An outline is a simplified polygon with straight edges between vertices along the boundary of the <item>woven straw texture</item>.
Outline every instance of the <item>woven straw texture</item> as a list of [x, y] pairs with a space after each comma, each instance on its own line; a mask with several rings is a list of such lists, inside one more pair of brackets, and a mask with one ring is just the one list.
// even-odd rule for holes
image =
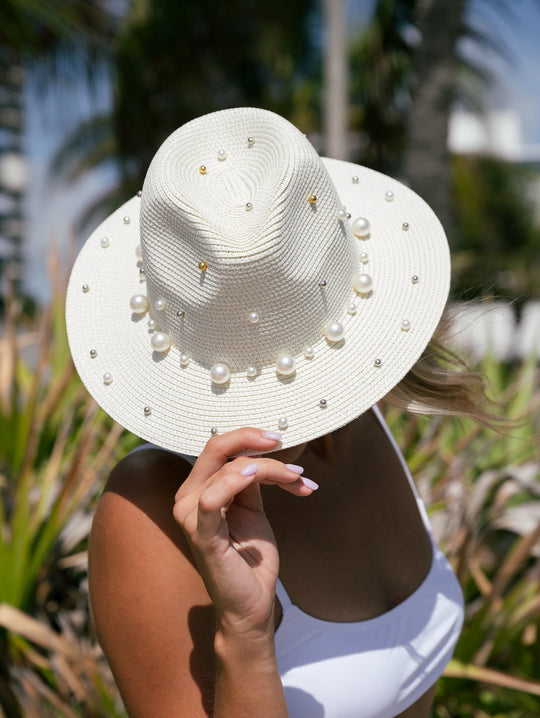
[[[419, 196], [395, 180], [352, 163], [320, 158], [306, 138], [285, 119], [264, 110], [239, 108], [206, 115], [180, 128], [161, 146], [148, 171], [141, 197], [132, 198], [101, 224], [83, 246], [73, 269], [68, 289], [66, 314], [69, 341], [77, 370], [91, 394], [114, 419], [137, 435], [165, 448], [197, 456], [215, 428], [221, 432], [247, 425], [276, 430], [280, 418], [286, 418], [282, 447], [310, 440], [346, 424], [382, 398], [411, 368], [432, 336], [446, 303], [451, 267], [444, 231], [433, 212]], [[353, 219], [364, 216], [371, 224], [368, 238], [354, 237], [350, 220], [337, 218], [343, 206]], [[172, 338], [168, 352], [152, 350], [150, 320]], [[276, 360], [282, 353], [295, 357], [296, 373], [286, 377], [276, 373]], [[212, 383], [209, 369], [220, 361], [232, 371], [226, 384]], [[360, 273], [370, 274], [374, 288], [367, 294], [356, 294], [352, 280]], [[144, 315], [131, 313], [130, 298], [139, 294], [147, 295], [151, 309]], [[323, 328], [335, 319], [344, 325], [344, 339], [328, 342]], [[247, 366], [256, 367], [256, 377], [246, 375]], [[189, 364], [181, 365], [180, 354], [189, 356]], [[250, 321], [250, 313], [258, 314], [258, 322]], [[309, 345], [314, 357], [303, 354]]]

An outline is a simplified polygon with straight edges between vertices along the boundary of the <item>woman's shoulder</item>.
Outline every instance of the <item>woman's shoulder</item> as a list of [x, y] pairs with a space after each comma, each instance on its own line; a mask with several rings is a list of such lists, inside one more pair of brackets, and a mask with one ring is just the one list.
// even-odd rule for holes
[[210, 661], [212, 646], [210, 600], [196, 568], [185, 536], [173, 517], [174, 498], [179, 486], [191, 470], [190, 464], [179, 456], [161, 450], [153, 449], [135, 452], [122, 459], [112, 471], [96, 511], [90, 539], [89, 556], [90, 599], [93, 620], [97, 635], [110, 664], [130, 715], [153, 715], [152, 705], [169, 706], [171, 691], [184, 695], [188, 705], [186, 715], [201, 716], [201, 692], [208, 689], [205, 677], [188, 668], [195, 637], [205, 658]]

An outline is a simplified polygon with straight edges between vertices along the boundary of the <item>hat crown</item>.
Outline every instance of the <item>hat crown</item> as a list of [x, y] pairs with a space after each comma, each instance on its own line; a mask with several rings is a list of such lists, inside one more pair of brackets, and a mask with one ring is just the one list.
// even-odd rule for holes
[[[152, 314], [179, 350], [207, 368], [216, 362], [226, 362], [232, 371], [245, 371], [247, 365], [264, 366], [274, 363], [281, 353], [296, 355], [322, 338], [326, 322], [344, 317], [352, 292], [352, 276], [358, 271], [354, 238], [347, 222], [338, 221], [336, 214], [343, 207], [325, 166], [307, 139], [291, 123], [272, 113], [251, 108], [240, 108], [211, 114], [183, 126], [165, 141], [149, 167], [143, 190], [141, 212], [141, 244]], [[166, 310], [155, 311], [155, 301], [166, 299]]]

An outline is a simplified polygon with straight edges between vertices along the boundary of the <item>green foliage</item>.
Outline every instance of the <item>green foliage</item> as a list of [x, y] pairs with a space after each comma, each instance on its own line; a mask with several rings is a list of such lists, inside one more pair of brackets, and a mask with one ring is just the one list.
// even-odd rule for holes
[[98, 651], [88, 637], [87, 597], [84, 593], [86, 539], [97, 490], [109, 469], [136, 441], [105, 415], [87, 394], [75, 374], [65, 336], [62, 299], [58, 293], [54, 301], [32, 324], [21, 314], [14, 296], [6, 297], [5, 331], [0, 343], [0, 581], [0, 704], [7, 716], [46, 715], [46, 705], [63, 711], [54, 715], [76, 716], [76, 706], [95, 709], [83, 715], [108, 716], [116, 714], [103, 708], [105, 696], [115, 696], [111, 679]]

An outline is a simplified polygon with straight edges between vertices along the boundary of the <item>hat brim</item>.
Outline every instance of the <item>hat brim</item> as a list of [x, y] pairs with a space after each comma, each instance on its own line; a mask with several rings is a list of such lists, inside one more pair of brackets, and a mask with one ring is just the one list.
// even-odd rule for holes
[[387, 394], [407, 373], [420, 356], [436, 329], [447, 299], [450, 280], [450, 258], [444, 230], [432, 210], [417, 194], [393, 178], [352, 163], [322, 158], [343, 204], [354, 218], [361, 216], [370, 220], [370, 237], [358, 240], [358, 251], [368, 252], [366, 268], [373, 280], [372, 296], [356, 298], [356, 314], [348, 314], [344, 306], [345, 339], [332, 345], [322, 335], [313, 342], [314, 358], [296, 356], [296, 373], [287, 379], [276, 375], [275, 365], [263, 367], [254, 379], [235, 372], [226, 386], [212, 384], [208, 370], [193, 360], [181, 367], [179, 351], [174, 345], [163, 355], [150, 350], [147, 318], [131, 314], [129, 298], [145, 291], [136, 268], [139, 241], [139, 196], [131, 199], [110, 216], [88, 238], [75, 263], [67, 290], [66, 317], [69, 342], [76, 368], [88, 391], [112, 418], [138, 436], [165, 449], [198, 456], [214, 428], [220, 433], [244, 426], [276, 430], [281, 417], [287, 420], [281, 444], [284, 448], [306, 442], [348, 424]]

